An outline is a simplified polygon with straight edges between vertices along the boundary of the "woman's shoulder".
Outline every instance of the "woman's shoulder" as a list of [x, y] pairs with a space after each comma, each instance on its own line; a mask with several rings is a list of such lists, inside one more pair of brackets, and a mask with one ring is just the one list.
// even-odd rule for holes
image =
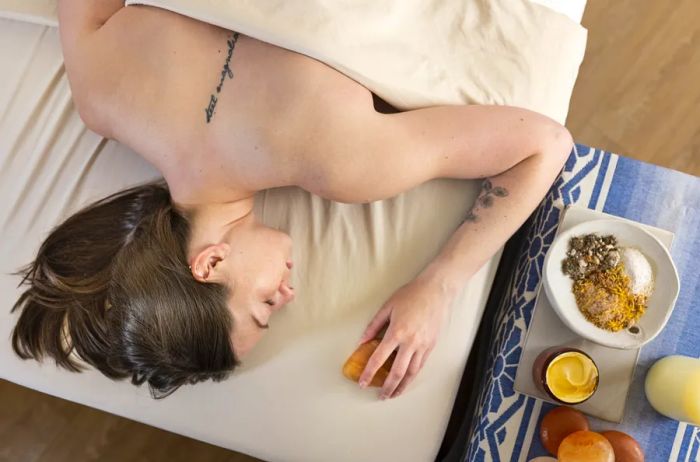
[[[343, 143], [341, 127], [349, 120], [356, 122], [375, 113], [371, 93], [361, 85], [334, 69], [312, 58], [161, 9], [146, 7], [128, 7], [120, 10], [85, 43], [79, 56], [73, 56], [74, 67], [68, 70], [74, 97], [85, 122], [95, 131], [128, 145], [162, 171], [192, 169], [198, 159], [207, 159], [205, 175], [240, 183], [245, 190], [297, 184], [312, 172], [322, 175], [335, 160], [318, 148], [324, 143]], [[181, 165], [176, 159], [190, 159]]]

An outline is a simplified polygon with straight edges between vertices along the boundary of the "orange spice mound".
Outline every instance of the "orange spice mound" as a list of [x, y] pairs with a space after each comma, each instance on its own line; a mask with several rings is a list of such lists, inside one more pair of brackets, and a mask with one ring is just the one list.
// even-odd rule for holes
[[630, 278], [625, 274], [624, 265], [620, 264], [611, 269], [593, 272], [584, 278], [574, 282], [573, 290], [579, 309], [588, 320], [600, 328], [615, 332], [626, 328], [640, 318], [644, 313], [646, 306], [647, 296], [640, 294], [636, 295], [631, 292]]

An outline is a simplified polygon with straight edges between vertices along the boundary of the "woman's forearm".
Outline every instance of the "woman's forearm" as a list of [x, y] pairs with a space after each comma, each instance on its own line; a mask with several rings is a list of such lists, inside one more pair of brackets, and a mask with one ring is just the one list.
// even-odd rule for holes
[[443, 290], [455, 295], [463, 287], [467, 280], [481, 268], [522, 224], [541, 201], [560, 171], [573, 143], [568, 140], [547, 148], [550, 152], [543, 152], [530, 156], [503, 173], [484, 180], [478, 197], [463, 222], [441, 250], [440, 254], [421, 272], [421, 277], [428, 278], [441, 286]]
[[570, 135], [563, 136], [559, 135], [549, 139], [543, 139], [540, 149], [503, 172], [483, 181], [481, 191], [475, 203], [456, 232], [445, 245], [435, 260], [415, 279], [398, 289], [372, 319], [360, 340], [364, 342], [375, 337], [388, 321], [389, 326], [367, 363], [359, 379], [360, 383], [368, 383], [398, 346], [398, 353], [382, 390], [382, 396], [395, 396], [401, 393], [417, 374], [434, 347], [452, 301], [465, 283], [523, 222], [544, 196], [563, 164], [573, 144]]

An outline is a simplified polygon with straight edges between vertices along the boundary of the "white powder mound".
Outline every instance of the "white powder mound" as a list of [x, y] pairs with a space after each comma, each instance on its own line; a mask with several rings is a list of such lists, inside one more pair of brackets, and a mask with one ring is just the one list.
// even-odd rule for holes
[[653, 289], [653, 273], [652, 268], [648, 260], [643, 253], [636, 249], [632, 248], [624, 248], [622, 254], [622, 262], [624, 266], [625, 273], [629, 276], [631, 285], [631, 292], [637, 294], [650, 295]]

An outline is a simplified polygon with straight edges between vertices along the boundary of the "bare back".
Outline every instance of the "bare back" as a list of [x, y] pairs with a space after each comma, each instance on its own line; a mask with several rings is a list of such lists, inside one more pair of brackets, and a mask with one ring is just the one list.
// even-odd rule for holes
[[375, 112], [371, 93], [360, 84], [314, 59], [164, 10], [142, 6], [123, 7], [123, 0], [59, 0], [59, 19], [66, 66], [77, 107], [88, 126], [131, 147], [157, 167], [167, 179], [174, 201], [183, 205], [235, 201], [260, 190], [279, 186], [296, 185], [325, 198], [345, 202], [366, 202], [392, 197], [433, 178], [483, 178], [504, 172], [548, 146], [568, 146], [571, 137], [561, 125], [540, 114], [514, 107], [468, 105], [430, 107], [388, 115]]
[[[183, 202], [206, 200], [235, 200], [241, 195], [276, 186], [299, 185], [312, 189], [316, 183], [321, 183], [327, 166], [335, 162], [328, 156], [311, 158], [313, 152], [305, 149], [331, 111], [359, 111], [375, 115], [370, 92], [346, 76], [311, 58], [160, 9], [148, 7], [127, 7], [121, 9], [93, 34], [82, 40], [79, 52], [67, 52], [66, 60], [74, 93], [92, 106], [98, 101], [92, 128], [129, 146], [156, 166], [166, 177], [176, 200]], [[80, 95], [83, 88], [92, 90], [92, 95]]]

